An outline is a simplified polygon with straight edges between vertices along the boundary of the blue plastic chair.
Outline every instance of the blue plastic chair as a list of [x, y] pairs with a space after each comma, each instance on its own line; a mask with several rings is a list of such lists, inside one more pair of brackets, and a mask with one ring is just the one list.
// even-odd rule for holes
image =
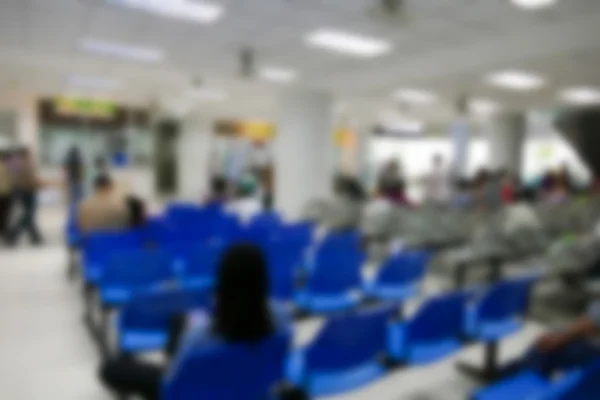
[[596, 399], [600, 393], [600, 360], [580, 370], [571, 372], [561, 377], [556, 381], [552, 381], [535, 372], [529, 371], [524, 371], [519, 374], [477, 391], [471, 396], [472, 400], [503, 400], [507, 399], [514, 400], [589, 400]]
[[229, 400], [257, 400], [274, 399], [271, 394], [274, 387], [283, 380], [283, 367], [286, 355], [291, 342], [291, 332], [287, 331], [277, 334], [259, 343], [241, 344], [218, 343], [213, 346], [200, 347], [184, 355], [171, 369], [163, 383], [162, 399], [168, 400], [210, 399]]
[[420, 285], [426, 273], [426, 266], [429, 260], [429, 254], [424, 252], [418, 252], [406, 252], [397, 254], [392, 256], [382, 265], [374, 279], [364, 284], [363, 289], [367, 297], [383, 301], [391, 301], [402, 302], [419, 295]]
[[85, 283], [92, 286], [97, 285], [103, 274], [108, 261], [113, 255], [141, 248], [142, 242], [140, 237], [137, 232], [130, 231], [126, 232], [97, 232], [86, 235], [82, 242], [83, 268], [83, 278]]
[[269, 281], [270, 283], [270, 297], [276, 301], [285, 302], [292, 300], [294, 294], [295, 284], [295, 271], [297, 266], [301, 263], [302, 257], [302, 249], [295, 240], [280, 239], [270, 241], [264, 246], [264, 251], [267, 261]]
[[134, 295], [159, 289], [174, 278], [171, 263], [171, 257], [167, 252], [158, 250], [136, 250], [115, 255], [110, 259], [105, 268], [100, 284], [99, 294], [102, 305], [106, 307], [113, 307], [122, 305], [128, 302]]
[[461, 348], [461, 342], [460, 338], [463, 332], [463, 325], [466, 303], [466, 295], [462, 292], [456, 292], [428, 299], [420, 308], [414, 316], [405, 321], [390, 325], [388, 351], [390, 358], [398, 362], [411, 365], [429, 363], [443, 358], [453, 353]]
[[364, 260], [364, 255], [356, 248], [340, 244], [328, 246], [319, 250], [316, 257], [314, 269], [310, 273], [305, 287], [297, 292], [294, 299], [296, 306], [300, 309], [312, 313], [324, 313], [348, 310], [358, 305], [361, 299], [360, 289], [361, 285], [361, 277], [360, 270]]
[[467, 308], [465, 332], [468, 338], [485, 343], [485, 349], [483, 369], [479, 369], [460, 363], [459, 368], [465, 373], [475, 378], [487, 380], [495, 378], [498, 372], [498, 342], [504, 338], [520, 330], [523, 324], [523, 320], [528, 307], [529, 292], [535, 281], [534, 277], [524, 278], [504, 281], [494, 285], [485, 292], [481, 298]]
[[147, 293], [136, 295], [120, 311], [117, 321], [118, 348], [121, 353], [131, 353], [164, 349], [166, 345], [170, 320], [173, 316], [198, 309], [209, 308], [209, 292], [205, 290], [187, 290], [179, 287], [175, 287], [151, 293]]
[[177, 267], [177, 275], [182, 285], [188, 288], [203, 289], [211, 287], [215, 281], [218, 264], [223, 251], [223, 246], [217, 242], [213, 244], [196, 245], [190, 248], [188, 254], [183, 256], [183, 264]]
[[385, 374], [385, 368], [380, 361], [386, 350], [386, 338], [389, 320], [395, 312], [394, 306], [387, 305], [367, 310], [362, 310], [348, 315], [333, 317], [328, 320], [314, 340], [304, 348], [293, 351], [289, 357], [286, 372], [287, 379], [296, 386], [301, 387], [311, 396], [324, 396], [346, 392], [368, 384], [381, 377]]

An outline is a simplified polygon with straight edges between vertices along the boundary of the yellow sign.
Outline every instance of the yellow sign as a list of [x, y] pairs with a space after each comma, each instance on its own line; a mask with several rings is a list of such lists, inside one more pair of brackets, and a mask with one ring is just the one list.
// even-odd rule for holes
[[106, 119], [114, 118], [118, 109], [114, 103], [107, 101], [87, 99], [83, 99], [64, 97], [60, 97], [55, 99], [53, 103], [55, 111], [57, 114], [65, 116], [88, 117]]
[[351, 148], [355, 146], [356, 138], [355, 132], [351, 130], [345, 128], [341, 128], [334, 131], [333, 141], [336, 146], [344, 148]]
[[260, 141], [272, 139], [275, 135], [275, 128], [273, 124], [263, 121], [242, 121], [240, 125], [241, 130], [240, 135], [251, 140], [260, 140]]

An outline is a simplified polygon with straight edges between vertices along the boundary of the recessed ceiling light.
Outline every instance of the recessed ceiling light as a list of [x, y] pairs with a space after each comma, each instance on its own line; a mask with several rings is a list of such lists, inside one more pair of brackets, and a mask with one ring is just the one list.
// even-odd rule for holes
[[189, 91], [189, 95], [195, 99], [203, 101], [217, 102], [221, 102], [227, 100], [228, 96], [226, 92], [218, 89], [208, 88], [196, 88], [198, 89], [193, 89]]
[[511, 0], [512, 4], [520, 8], [528, 10], [534, 10], [548, 7], [554, 5], [559, 0]]
[[156, 63], [164, 59], [164, 54], [161, 50], [154, 48], [128, 44], [93, 38], [86, 38], [81, 41], [80, 45], [82, 50], [94, 54], [141, 62]]
[[121, 87], [122, 83], [117, 80], [103, 77], [88, 75], [71, 75], [67, 77], [66, 82], [68, 86], [79, 88], [93, 89], [104, 90], [115, 90]]
[[585, 105], [600, 104], [600, 89], [596, 88], [588, 87], [572, 87], [564, 90], [560, 92], [559, 97], [562, 101], [573, 104], [578, 105]]
[[325, 29], [321, 29], [310, 34], [306, 37], [306, 41], [310, 46], [317, 47], [344, 54], [367, 58], [377, 57], [390, 51], [392, 47], [390, 43], [384, 40], [336, 30]]
[[435, 102], [437, 99], [436, 95], [430, 92], [422, 90], [416, 89], [410, 89], [400, 89], [393, 93], [394, 98], [408, 103], [417, 104], [429, 104]]
[[486, 77], [486, 80], [488, 84], [506, 89], [518, 91], [526, 91], [535, 90], [541, 88], [545, 83], [544, 79], [540, 76], [528, 72], [513, 70], [504, 71], [491, 74]]
[[219, 19], [223, 13], [223, 8], [219, 5], [204, 1], [190, 0], [106, 0], [108, 3], [140, 10], [150, 13], [165, 17], [192, 21], [194, 22], [207, 24], [212, 23]]
[[295, 70], [285, 68], [277, 67], [264, 67], [259, 70], [259, 77], [264, 80], [279, 83], [288, 83], [293, 81], [297, 78], [297, 74]]
[[479, 115], [483, 115], [483, 116], [492, 114], [500, 110], [500, 105], [496, 102], [492, 100], [483, 98], [474, 98], [469, 101], [469, 111], [474, 114]]

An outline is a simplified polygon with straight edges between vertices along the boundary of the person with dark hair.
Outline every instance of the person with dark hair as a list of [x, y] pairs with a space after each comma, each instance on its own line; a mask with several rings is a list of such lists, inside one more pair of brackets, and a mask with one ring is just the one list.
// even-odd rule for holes
[[130, 213], [125, 199], [118, 194], [110, 177], [104, 175], [96, 178], [94, 185], [94, 193], [89, 196], [79, 205], [77, 215], [77, 223], [81, 233], [100, 230], [119, 230], [126, 229], [131, 223]]
[[0, 237], [4, 237], [7, 235], [9, 219], [11, 213], [12, 195], [12, 180], [10, 170], [8, 166], [9, 154], [6, 150], [0, 153]]
[[[289, 327], [289, 320], [287, 314], [272, 307], [268, 298], [268, 281], [264, 256], [257, 246], [246, 244], [238, 244], [230, 247], [221, 258], [217, 276], [214, 297], [214, 311], [211, 319], [203, 312], [197, 312], [184, 316], [174, 316], [167, 346], [165, 351], [168, 356], [175, 355], [172, 365], [166, 368], [138, 360], [123, 357], [106, 361], [101, 367], [100, 376], [103, 383], [112, 390], [127, 395], [136, 395], [149, 400], [159, 399], [162, 377], [170, 370], [176, 370], [184, 355], [198, 348], [205, 348], [222, 343], [251, 344], [265, 339], [276, 332]], [[232, 377], [233, 385], [236, 378]]]
[[227, 192], [228, 186], [227, 181], [224, 177], [220, 176], [216, 176], [211, 179], [210, 186], [210, 193], [208, 197], [204, 200], [204, 205], [210, 206], [214, 205], [218, 206], [222, 205], [226, 202], [227, 198]]
[[65, 158], [63, 165], [65, 180], [67, 182], [69, 194], [69, 205], [74, 208], [83, 197], [84, 193], [84, 169], [85, 171], [84, 161], [79, 148], [73, 145], [69, 150]]
[[10, 227], [7, 237], [7, 243], [12, 246], [17, 242], [21, 234], [26, 231], [29, 234], [31, 242], [35, 245], [40, 245], [43, 241], [37, 225], [37, 192], [42, 183], [38, 178], [37, 173], [31, 152], [26, 148], [21, 148], [16, 151], [13, 175], [13, 185], [15, 200], [21, 207], [21, 214], [14, 226]]

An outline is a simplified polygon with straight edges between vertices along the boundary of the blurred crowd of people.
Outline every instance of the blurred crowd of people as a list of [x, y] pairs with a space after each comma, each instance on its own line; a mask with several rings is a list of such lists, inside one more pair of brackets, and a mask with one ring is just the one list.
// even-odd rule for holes
[[[537, 201], [558, 204], [566, 200], [571, 196], [585, 191], [590, 188], [582, 188], [575, 185], [566, 165], [561, 166], [557, 171], [547, 171], [535, 182], [526, 184], [506, 169], [492, 170], [484, 168], [480, 169], [472, 179], [464, 178], [455, 179], [450, 169], [444, 166], [444, 161], [440, 155], [435, 155], [432, 160], [431, 170], [414, 184], [422, 186], [424, 196], [422, 200], [424, 204], [441, 205], [482, 210], [493, 210], [520, 200]], [[375, 191], [375, 197], [378, 202], [410, 207], [416, 204], [407, 194], [407, 184], [402, 172], [400, 165], [396, 160], [391, 160], [383, 166], [378, 176]]]

